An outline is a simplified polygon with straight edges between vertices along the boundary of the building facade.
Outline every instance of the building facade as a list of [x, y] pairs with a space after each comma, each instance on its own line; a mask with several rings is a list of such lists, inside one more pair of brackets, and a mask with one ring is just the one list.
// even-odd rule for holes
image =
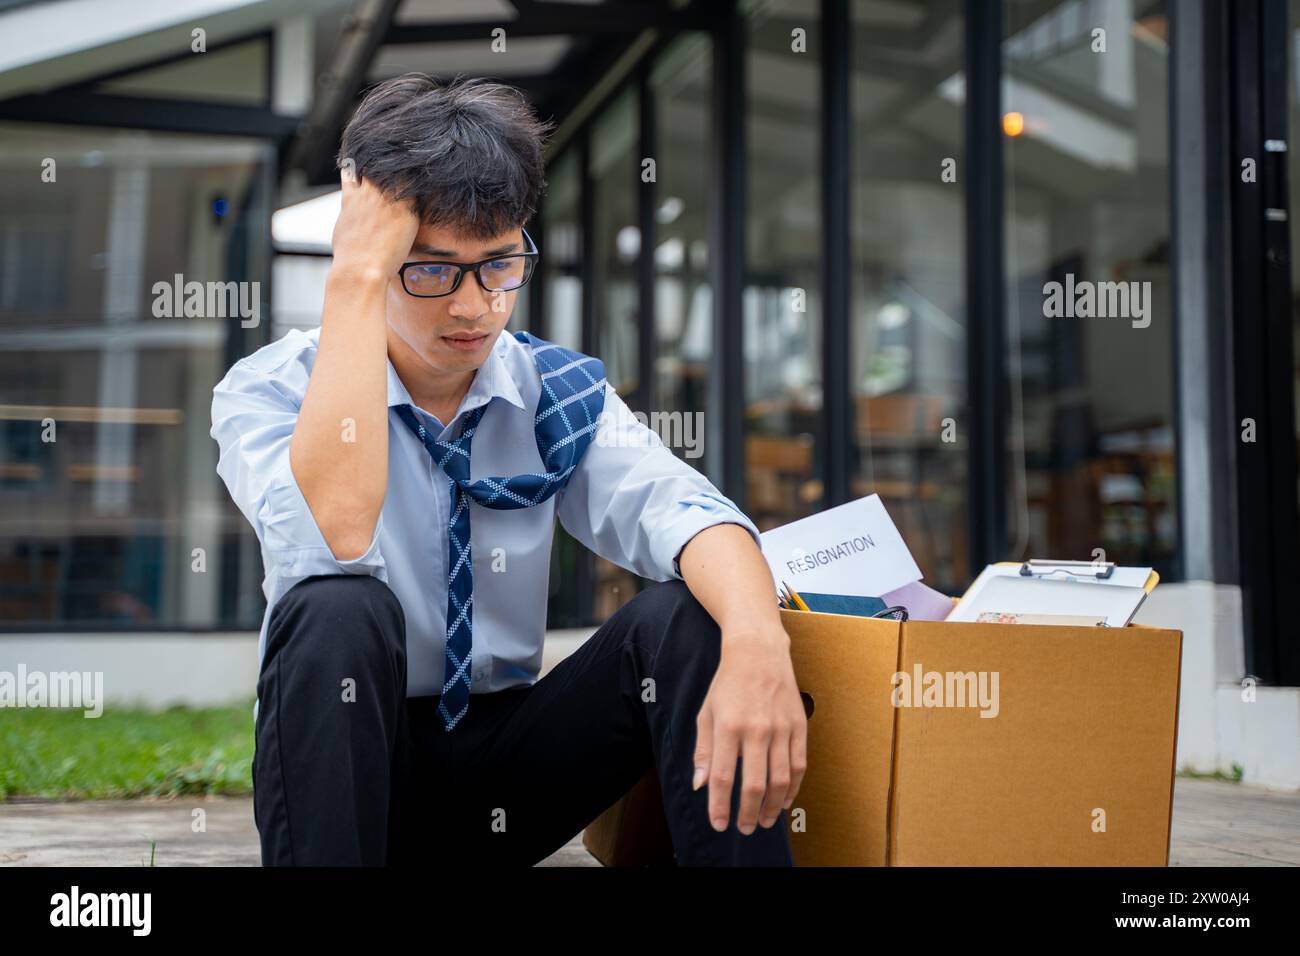
[[[484, 73], [516, 83], [559, 123], [550, 148], [547, 198], [534, 226], [543, 264], [511, 324], [602, 357], [612, 383], [668, 444], [767, 528], [873, 492], [880, 494], [931, 585], [958, 594], [989, 561], [1044, 557], [1153, 565], [1163, 578], [1152, 613], [1196, 636], [1208, 699], [1227, 705], [1243, 680], [1278, 692], [1261, 738], [1300, 729], [1300, 642], [1287, 618], [1300, 577], [1296, 268], [1291, 133], [1300, 117], [1300, 0], [763, 0], [656, 3], [363, 2], [245, 3], [202, 15], [102, 3], [101, 22], [67, 20], [68, 3], [0, 2], [0, 512], [0, 627], [10, 635], [247, 632], [263, 612], [257, 544], [218, 482], [206, 421], [211, 389], [231, 362], [295, 326], [315, 325], [328, 246], [273, 236], [272, 213], [328, 189], [339, 127], [360, 89], [400, 71]], [[644, 584], [556, 531], [551, 625], [599, 623]], [[240, 289], [227, 308], [186, 313], [187, 282]], [[1223, 765], [1227, 751], [1223, 714], [1204, 728], [1205, 764]]]

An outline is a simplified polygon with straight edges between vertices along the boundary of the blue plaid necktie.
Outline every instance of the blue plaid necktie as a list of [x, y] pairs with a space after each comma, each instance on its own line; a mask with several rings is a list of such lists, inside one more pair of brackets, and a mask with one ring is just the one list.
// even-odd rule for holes
[[468, 710], [470, 693], [473, 584], [469, 500], [493, 509], [510, 510], [535, 506], [547, 500], [565, 485], [594, 436], [605, 397], [605, 370], [601, 361], [520, 331], [514, 334], [519, 341], [532, 344], [532, 353], [541, 377], [541, 391], [534, 422], [536, 441], [544, 472], [506, 477], [488, 477], [470, 481], [471, 443], [486, 404], [467, 413], [460, 437], [444, 442], [427, 433], [408, 404], [395, 407], [398, 415], [419, 438], [449, 480], [450, 494], [447, 630], [444, 681], [439, 708], [447, 731], [451, 731]]

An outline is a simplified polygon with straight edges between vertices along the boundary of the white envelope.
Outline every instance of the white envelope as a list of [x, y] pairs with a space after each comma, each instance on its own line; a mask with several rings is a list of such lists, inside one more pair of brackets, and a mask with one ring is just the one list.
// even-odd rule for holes
[[921, 579], [922, 575], [878, 496], [874, 494], [762, 533], [762, 550], [778, 587], [783, 581], [796, 591], [877, 597]]

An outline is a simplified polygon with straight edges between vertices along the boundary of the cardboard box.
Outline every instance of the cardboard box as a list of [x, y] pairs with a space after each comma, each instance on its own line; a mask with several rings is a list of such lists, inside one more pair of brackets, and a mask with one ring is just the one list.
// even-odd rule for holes
[[662, 797], [657, 771], [652, 770], [622, 798], [586, 827], [583, 833], [583, 844], [603, 865], [613, 867], [673, 865], [674, 852], [663, 809]]
[[[798, 684], [811, 711], [808, 726], [808, 770], [788, 819], [796, 865], [948, 865], [1165, 866], [1168, 860], [1181, 660], [1182, 632], [1141, 626], [1109, 628], [890, 621], [782, 610]], [[658, 779], [653, 774], [640, 784], [639, 801], [622, 800], [584, 831], [584, 845], [607, 866], [661, 863], [673, 855], [658, 801]]]

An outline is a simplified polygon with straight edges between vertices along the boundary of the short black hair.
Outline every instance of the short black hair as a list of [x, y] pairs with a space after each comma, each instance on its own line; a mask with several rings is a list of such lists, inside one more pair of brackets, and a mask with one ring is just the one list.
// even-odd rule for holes
[[337, 162], [339, 169], [349, 158], [358, 177], [372, 182], [391, 198], [410, 202], [423, 223], [453, 227], [475, 239], [485, 240], [530, 221], [545, 191], [544, 148], [553, 123], [541, 120], [519, 89], [487, 79], [457, 77], [442, 84], [425, 75], [411, 72], [379, 84], [367, 93], [343, 132]]

